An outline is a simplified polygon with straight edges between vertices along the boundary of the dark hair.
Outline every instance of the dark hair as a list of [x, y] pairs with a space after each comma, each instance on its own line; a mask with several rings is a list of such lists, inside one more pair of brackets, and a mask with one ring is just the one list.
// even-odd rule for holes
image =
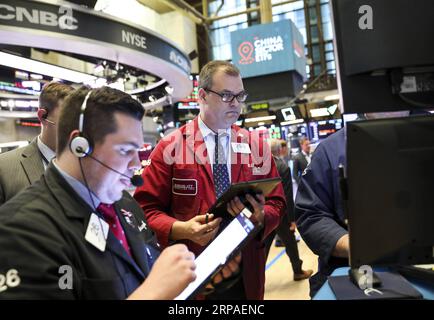
[[54, 82], [50, 82], [43, 86], [43, 87], [39, 97], [39, 108], [44, 109], [49, 113], [59, 106], [59, 102], [65, 98], [68, 94], [75, 90], [74, 88], [68, 85], [62, 83]]
[[[108, 87], [102, 87], [97, 89], [93, 89], [87, 101], [86, 108], [84, 114], [83, 130], [82, 135], [87, 138], [92, 145], [103, 141], [106, 135], [116, 132], [117, 128], [114, 116], [116, 112], [122, 113], [130, 116], [135, 119], [141, 121], [144, 114], [144, 108], [137, 100], [133, 99], [130, 95], [119, 90]], [[81, 107], [86, 95], [90, 90], [90, 88], [83, 86], [68, 96], [62, 104], [58, 123], [57, 150], [58, 155], [62, 154], [69, 145], [69, 137], [72, 131], [77, 130], [79, 126], [79, 117], [81, 113]]]
[[226, 74], [232, 76], [239, 76], [240, 72], [238, 68], [230, 62], [220, 60], [216, 60], [207, 63], [201, 70], [199, 76], [199, 87], [205, 89], [211, 89], [213, 82], [212, 84], [213, 77], [215, 73], [221, 70]]

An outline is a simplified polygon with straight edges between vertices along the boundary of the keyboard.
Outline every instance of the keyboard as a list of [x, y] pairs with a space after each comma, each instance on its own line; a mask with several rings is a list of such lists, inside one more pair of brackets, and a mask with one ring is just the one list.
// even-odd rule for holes
[[414, 279], [423, 281], [423, 282], [434, 286], [434, 265], [414, 265], [410, 266], [400, 266], [395, 269], [399, 272], [399, 273], [405, 277], [409, 277]]

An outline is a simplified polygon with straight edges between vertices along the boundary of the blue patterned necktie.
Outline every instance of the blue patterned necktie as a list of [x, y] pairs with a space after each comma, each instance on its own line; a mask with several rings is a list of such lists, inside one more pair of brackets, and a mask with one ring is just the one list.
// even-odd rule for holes
[[215, 148], [213, 170], [213, 174], [215, 191], [217, 200], [229, 187], [230, 183], [227, 164], [225, 155], [223, 147], [220, 141], [219, 137], [227, 137], [226, 133], [219, 136], [216, 133], [215, 138]]

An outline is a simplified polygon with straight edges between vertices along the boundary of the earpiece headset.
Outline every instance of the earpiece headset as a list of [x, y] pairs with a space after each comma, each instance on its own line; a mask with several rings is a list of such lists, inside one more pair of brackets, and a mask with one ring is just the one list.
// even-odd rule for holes
[[81, 106], [79, 120], [79, 124], [78, 131], [79, 129], [79, 134], [71, 140], [70, 145], [70, 149], [73, 154], [78, 157], [82, 158], [89, 155], [92, 151], [92, 146], [88, 139], [84, 136], [83, 132], [84, 126], [84, 119], [85, 111], [87, 107], [87, 102], [93, 90], [90, 90], [85, 97]]

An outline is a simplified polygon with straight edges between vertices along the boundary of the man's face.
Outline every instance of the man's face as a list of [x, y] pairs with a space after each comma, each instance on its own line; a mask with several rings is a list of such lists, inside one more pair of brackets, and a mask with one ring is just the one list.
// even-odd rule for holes
[[307, 140], [301, 145], [303, 151], [307, 154], [309, 154], [310, 150], [310, 142], [311, 141]]
[[287, 146], [283, 146], [281, 149], [281, 153], [280, 153], [282, 157], [284, 157], [288, 156], [289, 152], [288, 153], [288, 148]]
[[[120, 113], [115, 113], [115, 120], [117, 124], [117, 131], [106, 136], [103, 141], [95, 146], [92, 156], [96, 158], [108, 166], [130, 177], [133, 176], [135, 170], [140, 169], [140, 162], [138, 154], [138, 149], [144, 144], [143, 139], [142, 126], [141, 122], [127, 115]], [[132, 186], [129, 179], [103, 166], [87, 156], [86, 161], [86, 177], [91, 189], [103, 203], [112, 203], [119, 200], [122, 196], [122, 191], [126, 188]]]
[[[230, 102], [223, 102], [221, 97], [215, 93], [201, 89], [199, 94], [202, 106], [201, 110], [202, 120], [208, 125], [212, 127], [211, 129], [226, 129], [236, 122], [241, 112], [242, 104], [235, 98]], [[219, 71], [214, 74], [212, 88], [207, 88], [220, 94], [227, 93], [231, 93], [235, 95], [244, 92], [243, 82], [240, 76], [234, 76], [228, 75], [221, 71]]]

